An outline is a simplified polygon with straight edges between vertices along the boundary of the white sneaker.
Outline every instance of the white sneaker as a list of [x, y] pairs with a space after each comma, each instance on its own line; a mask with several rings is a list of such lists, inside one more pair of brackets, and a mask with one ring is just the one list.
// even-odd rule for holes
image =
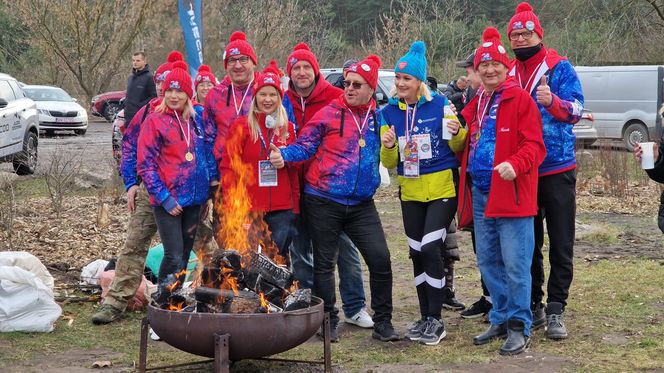
[[345, 317], [345, 322], [356, 325], [363, 328], [374, 328], [374, 323], [372, 320], [371, 316], [367, 313], [366, 309], [362, 308], [358, 313], [351, 317]]

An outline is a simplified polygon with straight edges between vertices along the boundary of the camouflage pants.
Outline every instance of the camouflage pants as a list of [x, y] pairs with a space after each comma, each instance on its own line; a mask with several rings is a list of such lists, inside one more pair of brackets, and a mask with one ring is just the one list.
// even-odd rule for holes
[[108, 293], [105, 298], [104, 303], [124, 311], [128, 302], [135, 294], [141, 282], [148, 250], [153, 237], [158, 232], [152, 208], [149, 202], [149, 197], [145, 186], [141, 184], [137, 193], [135, 210], [130, 216], [127, 229], [127, 238], [124, 245], [119, 254], [115, 271], [115, 276], [112, 282]]

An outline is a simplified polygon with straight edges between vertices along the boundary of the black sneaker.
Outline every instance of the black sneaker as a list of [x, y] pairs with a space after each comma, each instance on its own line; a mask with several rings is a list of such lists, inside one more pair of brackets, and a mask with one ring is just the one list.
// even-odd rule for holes
[[461, 317], [467, 319], [472, 319], [479, 318], [488, 314], [492, 307], [492, 305], [483, 295], [478, 301], [472, 304], [469, 308], [464, 311], [460, 313]]
[[547, 320], [546, 318], [545, 307], [540, 301], [531, 307], [532, 315], [532, 323], [531, 330], [535, 330], [540, 328], [545, 325]]
[[405, 337], [406, 338], [412, 341], [419, 341], [422, 336], [423, 326], [425, 326], [426, 319], [421, 319], [417, 321], [407, 330]]
[[373, 332], [372, 337], [379, 340], [383, 342], [394, 341], [398, 341], [400, 338], [389, 321], [386, 321], [375, 324]]
[[463, 310], [467, 307], [455, 298], [455, 292], [451, 288], [445, 287], [443, 290], [443, 302], [442, 306], [447, 309], [455, 311]]
[[[340, 338], [339, 339], [338, 329], [338, 325], [330, 325], [330, 339], [331, 343], [338, 343]], [[324, 340], [324, 338], [323, 327], [321, 327], [317, 333], [318, 337]]]
[[560, 340], [568, 338], [568, 334], [563, 318], [563, 314], [562, 303], [552, 302], [548, 303], [546, 313], [546, 330], [545, 334], [547, 338], [555, 340]]
[[432, 317], [428, 317], [424, 325], [421, 338], [420, 338], [419, 342], [431, 346], [438, 345], [442, 339], [446, 336], [446, 333], [443, 321]]

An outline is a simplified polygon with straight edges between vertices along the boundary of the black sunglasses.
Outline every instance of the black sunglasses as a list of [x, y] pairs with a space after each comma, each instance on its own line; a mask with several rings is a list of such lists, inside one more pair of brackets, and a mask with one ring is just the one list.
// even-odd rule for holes
[[343, 86], [346, 88], [352, 86], [353, 89], [361, 89], [364, 84], [369, 84], [367, 83], [353, 82], [346, 80], [343, 81]]

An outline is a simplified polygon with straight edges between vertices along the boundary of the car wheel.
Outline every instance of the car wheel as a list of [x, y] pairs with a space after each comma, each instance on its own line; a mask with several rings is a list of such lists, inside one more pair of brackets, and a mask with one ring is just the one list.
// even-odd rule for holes
[[32, 132], [29, 132], [24, 142], [23, 151], [13, 159], [13, 165], [14, 171], [19, 175], [26, 175], [33, 174], [36, 168], [38, 159], [38, 139], [36, 134]]
[[117, 103], [109, 102], [104, 106], [103, 113], [103, 115], [105, 119], [109, 122], [113, 121], [116, 115], [119, 110], [119, 106]]
[[81, 130], [74, 130], [74, 133], [77, 135], [82, 136], [86, 134], [87, 129], [83, 129]]
[[645, 142], [649, 141], [649, 135], [646, 127], [640, 122], [630, 122], [627, 126], [623, 134], [623, 139], [625, 146], [628, 150], [628, 151], [632, 152], [637, 143]]

